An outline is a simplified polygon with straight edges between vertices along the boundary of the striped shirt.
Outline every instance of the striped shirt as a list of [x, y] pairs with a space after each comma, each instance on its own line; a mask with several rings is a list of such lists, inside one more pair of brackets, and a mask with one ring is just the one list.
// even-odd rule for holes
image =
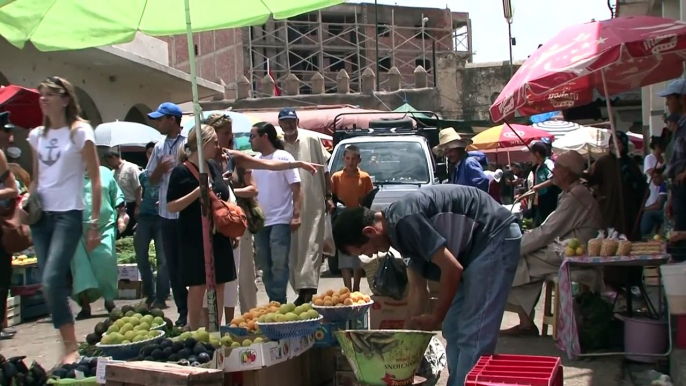
[[171, 157], [172, 162], [172, 166], [169, 171], [163, 174], [158, 184], [159, 188], [159, 200], [158, 211], [160, 216], [166, 219], [178, 219], [178, 213], [170, 213], [167, 209], [167, 190], [172, 169], [178, 164], [178, 155], [179, 149], [182, 149], [186, 141], [186, 137], [180, 135], [175, 138], [170, 138], [165, 136], [165, 139], [156, 143], [146, 168], [148, 175], [152, 174], [159, 163], [163, 161], [167, 157]]

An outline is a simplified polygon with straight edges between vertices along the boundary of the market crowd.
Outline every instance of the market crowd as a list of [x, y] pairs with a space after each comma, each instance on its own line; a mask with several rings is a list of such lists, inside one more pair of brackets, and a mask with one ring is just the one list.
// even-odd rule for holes
[[[298, 117], [293, 109], [279, 111], [278, 121], [285, 135], [281, 138], [272, 124], [262, 122], [255, 125], [250, 134], [250, 143], [257, 157], [235, 150], [231, 118], [224, 114], [214, 114], [203, 120], [200, 129], [201, 137], [194, 128], [186, 136], [182, 131], [182, 110], [169, 101], [148, 115], [163, 136], [163, 140], [146, 145], [147, 164], [144, 168], [123, 159], [118, 149], [106, 149], [100, 165], [93, 128], [80, 115], [80, 109], [73, 86], [63, 77], [48, 77], [38, 86], [43, 125], [30, 131], [28, 141], [33, 151], [32, 182], [27, 172], [8, 160], [7, 155], [18, 159], [17, 148], [11, 146], [13, 127], [8, 113], [0, 115], [0, 206], [30, 226], [25, 242], [32, 241], [42, 278], [43, 291], [54, 326], [60, 333], [64, 347], [63, 363], [72, 363], [78, 355], [74, 321], [91, 317], [90, 304], [102, 297], [108, 310], [114, 309], [118, 282], [116, 239], [132, 236], [147, 305], [166, 309], [168, 296], [172, 295], [179, 315], [176, 325], [193, 329], [209, 325], [205, 299], [206, 285], [198, 174], [201, 164], [208, 173], [211, 196], [242, 208], [247, 218], [247, 230], [237, 237], [228, 237], [217, 231], [212, 236], [218, 306], [230, 321], [237, 306], [244, 312], [257, 305], [253, 250], [271, 301], [285, 302], [288, 283], [298, 293], [296, 304], [308, 303], [317, 290], [322, 257], [325, 212], [332, 209], [329, 173], [325, 168], [329, 155], [318, 138], [298, 128]], [[12, 253], [20, 252], [3, 239], [0, 296], [3, 301], [0, 317], [0, 339], [11, 339], [17, 332], [6, 327], [6, 300], [11, 280]], [[148, 249], [151, 242], [156, 243], [156, 271], [153, 275]], [[69, 303], [71, 297], [81, 308], [74, 318]]]
[[[677, 80], [658, 95], [664, 97], [669, 113], [662, 135], [651, 138], [650, 151], [641, 164], [631, 154], [627, 133], [616, 132], [616, 138], [611, 138], [609, 152], [591, 163], [575, 150], [554, 156], [550, 141], [535, 141], [530, 144], [531, 162], [526, 171], [518, 163], [503, 167], [484, 163], [482, 157], [467, 150], [472, 141], [464, 139], [451, 128], [441, 130], [434, 152], [445, 156], [451, 166], [448, 184], [423, 188], [401, 198], [382, 211], [376, 211], [363, 207], [344, 210], [333, 223], [333, 235], [336, 247], [348, 254], [369, 256], [394, 249], [401, 254], [407, 266], [409, 313], [405, 327], [433, 331], [442, 327], [446, 345], [450, 385], [460, 385], [481, 356], [494, 353], [499, 335], [538, 336], [539, 332], [533, 321], [534, 311], [546, 277], [557, 275], [563, 260], [556, 240], [576, 238], [583, 246], [602, 229], [612, 228], [633, 242], [662, 233], [672, 226], [670, 243], [682, 243], [686, 235], [686, 80]], [[623, 267], [599, 271], [591, 269], [575, 273], [575, 280], [593, 289], [609, 286], [621, 294], [624, 286], [636, 285], [642, 274], [641, 267]], [[532, 224], [532, 229], [523, 233], [511, 206], [515, 198], [520, 202], [523, 217]], [[428, 311], [428, 281], [439, 281], [438, 301], [434, 309]], [[517, 313], [521, 323], [507, 330], [500, 330], [505, 309]], [[672, 256], [676, 260], [684, 260], [686, 256]]]

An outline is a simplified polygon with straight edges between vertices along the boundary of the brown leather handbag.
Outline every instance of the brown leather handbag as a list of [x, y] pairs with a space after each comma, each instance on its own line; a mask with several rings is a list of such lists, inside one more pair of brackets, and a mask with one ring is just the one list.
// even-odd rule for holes
[[[211, 207], [211, 211], [213, 215], [213, 224], [216, 231], [225, 236], [231, 238], [238, 238], [243, 236], [247, 228], [247, 218], [242, 208], [236, 204], [224, 201], [219, 197], [210, 189], [209, 196]], [[199, 176], [198, 171], [194, 165], [187, 161], [183, 162], [199, 182]]]

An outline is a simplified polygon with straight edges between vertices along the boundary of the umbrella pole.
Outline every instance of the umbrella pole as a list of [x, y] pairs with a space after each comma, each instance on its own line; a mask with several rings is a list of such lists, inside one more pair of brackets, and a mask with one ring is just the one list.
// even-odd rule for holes
[[[611, 106], [611, 104], [605, 73], [605, 69], [601, 69], [601, 77], [603, 85], [605, 100], [606, 98], [606, 105], [611, 128], [613, 143], [616, 151], [617, 167], [617, 182], [619, 187], [620, 215], [622, 226], [625, 222], [624, 199], [620, 160], [621, 155], [619, 151], [618, 144], [617, 133]], [[630, 239], [632, 235], [624, 235]]]
[[186, 24], [186, 32], [188, 43], [190, 73], [192, 85], [192, 93], [195, 127], [197, 138], [197, 149], [199, 161], [199, 177], [202, 222], [203, 240], [206, 280], [206, 294], [208, 302], [209, 322], [208, 331], [213, 332], [218, 331], [218, 322], [219, 318], [216, 295], [216, 287], [212, 241], [211, 237], [209, 196], [208, 175], [205, 169], [205, 165], [203, 152], [203, 143], [201, 127], [202, 109], [199, 104], [195, 55], [190, 9], [190, 0], [184, 0]]

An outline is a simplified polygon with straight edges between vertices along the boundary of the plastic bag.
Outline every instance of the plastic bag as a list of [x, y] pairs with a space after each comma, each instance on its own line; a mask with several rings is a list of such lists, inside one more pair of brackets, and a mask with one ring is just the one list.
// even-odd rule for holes
[[331, 215], [327, 213], [325, 216], [325, 233], [323, 243], [323, 254], [330, 256], [336, 256], [336, 250], [333, 238], [332, 229], [332, 222]]
[[395, 258], [393, 254], [389, 253], [380, 265], [376, 272], [374, 277], [373, 288], [374, 293], [378, 293], [382, 296], [390, 297], [396, 300], [401, 300], [403, 299], [408, 282], [405, 265], [401, 259]]

